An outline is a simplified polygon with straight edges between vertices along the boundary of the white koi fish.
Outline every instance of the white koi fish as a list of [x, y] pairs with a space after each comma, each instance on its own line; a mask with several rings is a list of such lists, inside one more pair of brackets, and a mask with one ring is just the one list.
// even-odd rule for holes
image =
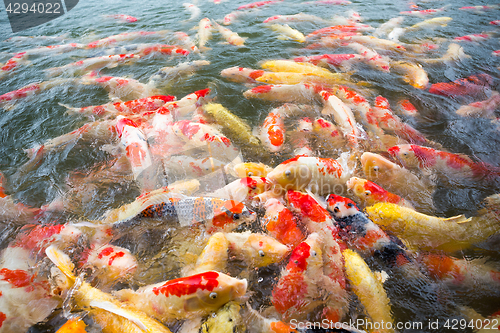
[[245, 38], [240, 37], [236, 32], [234, 32], [227, 28], [225, 28], [220, 25], [214, 21], [213, 23], [218, 30], [220, 34], [224, 37], [229, 44], [237, 46], [244, 46]]
[[270, 29], [277, 32], [281, 34], [281, 36], [277, 38], [282, 39], [291, 39], [302, 43], [306, 41], [305, 37], [301, 32], [297, 30], [292, 28], [286, 24], [282, 25], [278, 24], [273, 24], [269, 26]]
[[51, 68], [44, 70], [49, 78], [50, 77], [62, 74], [62, 73], [67, 72], [73, 74], [91, 71], [98, 69], [105, 68], [113, 68], [121, 64], [129, 64], [141, 58], [140, 56], [132, 54], [121, 54], [119, 55], [113, 55], [91, 58], [75, 62], [64, 66]]
[[189, 20], [193, 20], [198, 17], [201, 13], [201, 9], [197, 6], [195, 4], [189, 3], [183, 3], [184, 8], [191, 13], [191, 18], [190, 16]]
[[212, 38], [212, 33], [213, 27], [209, 18], [204, 18], [199, 22], [198, 29], [198, 47], [200, 51], [206, 51], [211, 49], [205, 46], [208, 41]]

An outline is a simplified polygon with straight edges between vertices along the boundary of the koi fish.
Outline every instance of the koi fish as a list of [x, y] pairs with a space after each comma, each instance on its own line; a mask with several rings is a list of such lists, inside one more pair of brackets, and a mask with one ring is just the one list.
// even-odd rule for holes
[[85, 85], [95, 85], [101, 87], [107, 91], [110, 99], [118, 98], [125, 101], [138, 99], [161, 94], [159, 90], [149, 85], [145, 84], [133, 79], [127, 78], [106, 76], [98, 77], [95, 71], [83, 76], [80, 82]]
[[267, 176], [268, 180], [274, 185], [278, 186], [285, 190], [291, 189], [296, 190], [301, 190], [308, 189], [318, 194], [331, 193], [335, 186], [344, 186], [345, 182], [350, 178], [351, 170], [347, 167], [346, 162], [342, 156], [337, 160], [329, 158], [308, 157], [299, 155], [285, 161], [280, 164], [271, 172]]
[[482, 6], [465, 6], [458, 9], [463, 10], [472, 10], [476, 11], [481, 12], [484, 10], [497, 9], [500, 7], [499, 5], [484, 5]]
[[[373, 322], [378, 322], [393, 323], [393, 318], [391, 312], [390, 301], [384, 289], [382, 284], [376, 277], [364, 260], [355, 252], [347, 248], [343, 253], [345, 264], [346, 275], [350, 283], [352, 289], [365, 308], [369, 316]], [[378, 330], [381, 332], [395, 332], [392, 325], [388, 325], [390, 328]]]
[[208, 41], [212, 38], [212, 33], [213, 27], [209, 18], [204, 18], [199, 22], [198, 27], [198, 49], [201, 51], [206, 51], [211, 49], [205, 46]]
[[216, 312], [214, 316], [210, 316], [203, 324], [201, 328], [201, 333], [212, 333], [216, 332], [225, 333], [231, 333], [235, 332], [244, 331], [245, 328], [242, 322], [242, 317], [240, 313], [241, 306], [236, 301], [232, 301], [227, 303]]
[[378, 185], [368, 180], [356, 177], [351, 177], [347, 183], [346, 183], [349, 190], [351, 190], [356, 197], [362, 201], [363, 205], [368, 206], [373, 205], [378, 202], [387, 202], [396, 204], [405, 207], [410, 208], [414, 208], [409, 202], [397, 195], [389, 192]]
[[57, 330], [56, 333], [86, 333], [86, 329], [87, 325], [85, 323], [81, 318], [76, 318], [78, 319], [70, 319]]
[[91, 267], [97, 271], [97, 275], [99, 279], [100, 284], [105, 285], [115, 284], [116, 282], [125, 281], [131, 277], [136, 271], [138, 264], [137, 259], [131, 254], [129, 250], [121, 247], [109, 244], [104, 244], [89, 250], [87, 260], [81, 264], [85, 267]]
[[16, 36], [9, 38], [4, 41], [9, 42], [23, 42], [30, 41], [28, 42], [50, 41], [62, 41], [68, 39], [69, 33], [66, 33], [59, 36]]
[[5, 182], [5, 176], [0, 172], [0, 210], [2, 214], [0, 221], [21, 221], [25, 222], [34, 220], [36, 215], [40, 212], [39, 209], [29, 207], [21, 203], [16, 203], [12, 197], [6, 194], [4, 186]]
[[205, 60], [197, 60], [193, 61], [181, 63], [173, 67], [165, 67], [161, 68], [154, 74], [150, 78], [148, 82], [148, 86], [163, 87], [168, 87], [168, 85], [173, 85], [177, 81], [193, 75], [198, 70], [204, 66], [210, 65], [210, 62]]
[[492, 21], [488, 22], [493, 25], [500, 25], [500, 20], [494, 20]]
[[0, 67], [0, 79], [1, 79], [12, 71], [17, 68], [21, 65], [30, 63], [26, 60], [27, 54], [26, 56], [26, 52], [20, 52], [22, 53], [17, 53], [4, 64]]
[[272, 30], [277, 32], [281, 35], [277, 38], [280, 39], [291, 39], [302, 43], [306, 41], [306, 39], [304, 35], [299, 31], [290, 27], [290, 26], [286, 24], [282, 25], [278, 24], [272, 24], [268, 27]]
[[482, 101], [476, 102], [466, 105], [461, 106], [460, 108], [455, 111], [458, 115], [462, 116], [473, 117], [484, 117], [488, 118], [493, 116], [495, 110], [497, 110], [500, 106], [500, 93], [496, 92], [497, 91], [492, 91], [490, 98]]
[[256, 98], [269, 101], [299, 103], [309, 103], [318, 99], [318, 95], [316, 91], [316, 87], [314, 85], [306, 83], [298, 83], [300, 84], [288, 85], [268, 85], [255, 87], [244, 92], [243, 95], [246, 98]]
[[327, 24], [329, 22], [317, 16], [308, 14], [300, 13], [297, 14], [291, 15], [278, 15], [270, 17], [264, 20], [263, 23], [273, 22], [274, 23], [297, 22], [308, 22], [323, 23]]
[[344, 69], [349, 69], [352, 63], [356, 63], [360, 62], [364, 59], [361, 55], [355, 54], [324, 54], [322, 55], [313, 56], [305, 57], [299, 57], [292, 59], [295, 61], [305, 63], [303, 62], [311, 63], [315, 65], [325, 64]]
[[232, 171], [236, 177], [242, 178], [247, 177], [266, 177], [268, 173], [274, 169], [262, 163], [246, 162], [248, 163], [241, 163], [234, 165], [234, 166], [230, 172]]
[[470, 56], [466, 54], [461, 46], [455, 43], [451, 43], [448, 47], [447, 51], [446, 52], [441, 58], [431, 59], [420, 59], [418, 60], [429, 64], [431, 64], [452, 63], [462, 61], [466, 59], [471, 58]]
[[264, 217], [261, 222], [268, 232], [279, 241], [291, 248], [295, 248], [298, 244], [304, 240], [305, 236], [298, 226], [298, 222], [297, 219], [290, 210], [277, 199], [271, 198], [265, 202], [264, 207], [266, 211]]
[[389, 191], [394, 193], [409, 200], [415, 208], [421, 211], [432, 212], [434, 208], [432, 196], [434, 186], [421, 179], [407, 169], [403, 168], [380, 155], [368, 152], [361, 154], [361, 161], [363, 168], [363, 172], [366, 178], [384, 187]]
[[448, 6], [446, 6], [438, 9], [416, 10], [408, 11], [404, 11], [400, 12], [400, 14], [414, 16], [420, 17], [424, 17], [428, 15], [444, 12]]
[[430, 19], [418, 23], [406, 29], [411, 30], [415, 30], [425, 28], [434, 28], [439, 26], [444, 27], [453, 19], [449, 17], [438, 17]]
[[161, 218], [177, 222], [182, 226], [188, 226], [197, 223], [204, 223], [208, 232], [224, 229], [228, 230], [238, 225], [255, 219], [255, 214], [247, 209], [244, 204], [231, 200], [203, 197], [191, 197], [176, 193], [170, 193], [168, 189], [161, 189], [150, 192], [148, 192], [140, 196], [133, 202], [116, 209], [107, 211], [102, 220], [102, 224], [112, 224], [116, 227], [122, 224], [133, 223], [138, 219], [145, 218]]
[[469, 35], [466, 35], [458, 37], [455, 37], [454, 40], [459, 41], [472, 41], [477, 42], [482, 41], [489, 38], [491, 36], [488, 34], [473, 34]]
[[266, 72], [262, 70], [257, 70], [250, 68], [238, 67], [236, 66], [225, 69], [221, 71], [221, 76], [233, 82], [246, 83], [256, 83], [255, 79], [264, 74]]
[[273, 0], [268, 0], [264, 1], [260, 1], [247, 4], [239, 6], [237, 9], [237, 10], [241, 10], [255, 8], [260, 7], [271, 4], [272, 4], [284, 1], [282, 0], [277, 0], [279, 1]]
[[73, 273], [74, 265], [69, 257], [55, 246], [52, 245], [45, 250], [47, 256], [59, 269], [65, 277], [70, 287], [78, 283], [71, 295], [78, 307], [88, 310], [89, 313], [96, 324], [100, 325], [104, 333], [114, 333], [121, 332], [128, 333], [146, 331], [151, 331], [167, 333], [172, 333], [169, 329], [156, 320], [143, 313], [134, 307], [120, 303], [116, 298], [93, 287], [85, 281], [77, 280]]
[[214, 197], [231, 200], [236, 200], [242, 202], [246, 202], [251, 201], [258, 195], [264, 192], [268, 184], [267, 178], [254, 176], [255, 177], [244, 177], [240, 179], [236, 180], [217, 190], [207, 195]]
[[[163, 160], [164, 167], [167, 175], [182, 175], [188, 178], [195, 177], [200, 177], [204, 176], [221, 169], [225, 167], [226, 163], [217, 159], [209, 157], [204, 158], [200, 159], [189, 156], [171, 156]], [[224, 196], [213, 195], [216, 197], [222, 197]]]
[[375, 51], [355, 42], [348, 44], [348, 47], [352, 48], [357, 51], [360, 55], [364, 57], [366, 63], [375, 69], [380, 70], [386, 72], [390, 72], [390, 64], [387, 58], [381, 56]]
[[244, 321], [247, 323], [247, 331], [250, 333], [254, 332], [255, 333], [297, 333], [296, 329], [293, 329], [287, 324], [283, 322], [276, 318], [268, 318], [264, 317], [250, 306], [247, 301], [247, 309], [248, 311]]
[[319, 29], [312, 32], [306, 36], [308, 40], [325, 35], [330, 36], [335, 35], [339, 33], [355, 33], [360, 31], [364, 31], [372, 29], [370, 26], [361, 24], [348, 24], [344, 25], [337, 25]]
[[103, 15], [103, 17], [107, 18], [111, 18], [116, 19], [122, 22], [126, 23], [130, 23], [137, 22], [138, 20], [137, 18], [129, 15], [123, 14], [115, 14], [111, 15]]
[[313, 134], [321, 145], [321, 147], [329, 151], [337, 151], [341, 149], [346, 146], [346, 141], [344, 137], [335, 125], [331, 122], [327, 120], [322, 118], [317, 118], [312, 123], [312, 132]]
[[498, 219], [489, 214], [487, 216], [483, 215], [467, 218], [462, 215], [446, 218], [441, 218], [423, 214], [408, 208], [402, 207], [389, 203], [379, 203], [366, 208], [366, 212], [372, 221], [379, 225], [386, 230], [390, 231], [407, 242], [413, 247], [418, 247], [419, 249], [433, 252], [440, 251], [451, 253], [472, 247], [473, 245], [484, 241], [493, 234], [497, 233], [500, 226]]
[[66, 111], [70, 114], [74, 113], [79, 114], [93, 115], [101, 117], [106, 117], [118, 114], [127, 115], [136, 114], [144, 112], [157, 110], [166, 103], [173, 101], [177, 98], [174, 96], [159, 95], [157, 96], [152, 96], [140, 99], [124, 102], [109, 103], [101, 105], [78, 108], [71, 107], [63, 104], [59, 104], [69, 109]]
[[418, 110], [417, 109], [409, 100], [405, 99], [398, 102], [398, 108], [400, 111], [400, 113], [406, 116], [414, 117], [415, 116], [418, 114]]
[[235, 32], [234, 32], [227, 28], [223, 27], [214, 21], [213, 22], [213, 23], [218, 30], [220, 34], [224, 37], [229, 44], [237, 46], [244, 46], [244, 43], [246, 39], [241, 37]]
[[62, 74], [62, 73], [69, 72], [73, 74], [91, 71], [105, 67], [109, 68], [113, 68], [121, 64], [129, 64], [139, 59], [140, 56], [132, 54], [122, 54], [118, 55], [112, 55], [100, 57], [90, 58], [59, 67], [56, 67], [44, 70], [47, 76], [51, 77]]
[[179, 31], [178, 32], [174, 32], [174, 34], [173, 35], [178, 39], [182, 46], [196, 53], [200, 52], [199, 51], [198, 47], [194, 44], [189, 35], [188, 36], [185, 32]]
[[449, 176], [452, 175], [461, 178], [465, 177], [470, 178], [480, 178], [499, 173], [495, 169], [495, 167], [482, 162], [475, 162], [467, 156], [462, 154], [456, 154], [442, 151], [427, 147], [415, 145], [399, 145], [388, 149], [388, 152], [399, 161], [407, 168], [415, 168], [430, 169], [436, 172], [443, 173]]
[[391, 67], [394, 72], [404, 75], [403, 80], [412, 86], [418, 89], [425, 89], [429, 83], [429, 79], [427, 73], [420, 64], [414, 64], [409, 62], [401, 61], [396, 62], [392, 62]]
[[410, 142], [419, 143], [427, 143], [425, 136], [408, 124], [403, 122], [398, 116], [393, 113], [390, 107], [389, 101], [385, 98], [381, 96], [377, 96], [375, 100], [375, 105], [372, 111], [372, 115], [378, 122], [380, 127], [385, 130], [394, 132], [397, 135]]
[[148, 37], [164, 37], [172, 32], [168, 30], [161, 30], [157, 31], [139, 31], [127, 32], [107, 37], [87, 44], [87, 48], [98, 48], [121, 42], [135, 40], [133, 39]]
[[201, 9], [197, 6], [195, 4], [189, 3], [183, 3], [184, 8], [191, 13], [189, 20], [193, 20], [198, 17], [201, 13]]
[[280, 151], [283, 147], [284, 142], [285, 138], [285, 131], [284, 118], [279, 108], [271, 110], [265, 119], [263, 124], [260, 130], [260, 139], [267, 149], [274, 153]]
[[268, 70], [275, 72], [289, 72], [305, 74], [313, 75], [326, 78], [333, 78], [335, 74], [326, 69], [318, 67], [314, 65], [306, 63], [299, 63], [294, 61], [286, 60], [269, 60], [261, 63], [261, 67]]
[[225, 25], [229, 25], [233, 23], [234, 21], [243, 16], [247, 15], [247, 12], [245, 11], [236, 10], [236, 11], [231, 12], [225, 16], [224, 15], [223, 22], [221, 22]]
[[[134, 53], [139, 56], [143, 57], [152, 54], [158, 54], [175, 56], [176, 55], [181, 55], [186, 56], [190, 54], [190, 51], [174, 45], [160, 44], [136, 44]], [[116, 51], [120, 52], [127, 51], [127, 47], [129, 53], [131, 49], [130, 46], [123, 48], [113, 48], [105, 53], [113, 52], [110, 54], [116, 54]]]
[[227, 134], [236, 144], [244, 144], [253, 148], [260, 147], [260, 142], [252, 133], [250, 128], [246, 122], [231, 112], [222, 105], [215, 103], [208, 103], [203, 105], [203, 112], [217, 124], [223, 126], [222, 132]]
[[158, 109], [156, 113], [164, 113], [166, 114], [171, 113], [177, 119], [185, 117], [194, 112], [203, 102], [205, 97], [210, 93], [210, 89], [207, 88], [196, 91], [185, 96], [178, 101], [168, 102], [159, 109]]
[[124, 302], [131, 303], [146, 314], [163, 321], [175, 319], [186, 319], [200, 316], [204, 316], [218, 309], [228, 302], [245, 295], [247, 287], [247, 280], [234, 278], [222, 273], [214, 271], [207, 271], [205, 272], [158, 283], [153, 285], [142, 287], [135, 291], [128, 289], [124, 289], [114, 292], [114, 295]]
[[400, 16], [398, 17], [392, 18], [375, 29], [375, 31], [373, 35], [376, 37], [380, 37], [380, 36], [389, 34], [390, 32], [401, 25], [404, 20], [404, 17]]
[[351, 109], [346, 105], [337, 97], [333, 93], [323, 90], [319, 92], [319, 93], [324, 100], [324, 107], [322, 111], [321, 110], [322, 115], [333, 116], [334, 120], [338, 124], [340, 129], [343, 134], [347, 139], [351, 147], [356, 149], [359, 145], [358, 139], [361, 133], [357, 126], [356, 121]]
[[[217, 232], [210, 236], [207, 243], [203, 249], [196, 262], [194, 267], [188, 271], [188, 274], [182, 274], [186, 276], [197, 274], [209, 271], [216, 271], [221, 272], [226, 270], [228, 259], [229, 243], [225, 235], [221, 232]], [[182, 270], [185, 271], [186, 267]]]

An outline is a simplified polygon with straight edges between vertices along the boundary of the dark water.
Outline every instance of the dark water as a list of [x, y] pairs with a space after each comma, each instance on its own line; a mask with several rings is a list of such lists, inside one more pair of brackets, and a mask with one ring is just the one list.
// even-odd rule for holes
[[[24, 151], [50, 139], [74, 130], [86, 122], [85, 118], [65, 115], [66, 109], [58, 103], [79, 107], [108, 103], [107, 93], [96, 87], [64, 85], [18, 102], [15, 109], [0, 113], [0, 170], [6, 175], [10, 192], [15, 198], [28, 205], [39, 206], [50, 202], [66, 190], [65, 181], [69, 173], [75, 169], [84, 170], [106, 159], [107, 155], [95, 147], [76, 144], [45, 158], [41, 164], [29, 171], [20, 167], [29, 160]], [[220, 70], [234, 66], [259, 68], [259, 61], [333, 52], [327, 49], [306, 50], [301, 43], [277, 39], [277, 34], [265, 27], [262, 21], [269, 16], [295, 14], [301, 12], [329, 19], [336, 15], [345, 16], [348, 9], [360, 13], [364, 23], [376, 27], [410, 8], [411, 1], [364, 1], [354, 0], [348, 5], [309, 4], [302, 1], [286, 0], [281, 3], [263, 7], [235, 21], [229, 28], [247, 39], [243, 48], [222, 44], [218, 33], [207, 44], [213, 49], [202, 56], [212, 63], [194, 75], [163, 91], [179, 98], [196, 90], [210, 87], [217, 101], [253, 126], [261, 124], [273, 103], [244, 99], [242, 93], [248, 87], [227, 81], [220, 77]], [[181, 1], [82, 1], [66, 15], [43, 25], [12, 35], [4, 10], [0, 14], [0, 62], [6, 62], [13, 52], [59, 43], [54, 41], [13, 43], [2, 41], [13, 36], [54, 36], [68, 34], [68, 42], [88, 42], [127, 31], [158, 30], [184, 31], [194, 38], [196, 32], [191, 30], [203, 16], [218, 20], [248, 1], [224, 1], [219, 4], [204, 0], [199, 0], [197, 4], [203, 12], [194, 20], [189, 20], [191, 14], [184, 9]], [[356, 69], [355, 78], [372, 82], [375, 91], [393, 102], [407, 97], [421, 113], [412, 124], [430, 139], [439, 143], [451, 152], [463, 153], [496, 166], [500, 165], [500, 131], [487, 119], [458, 118], [454, 112], [459, 106], [473, 101], [441, 97], [405, 84], [397, 74], [379, 72], [360, 65]], [[423, 64], [431, 83], [449, 81], [479, 73], [489, 73], [495, 80], [492, 89], [497, 90], [500, 60], [490, 54], [499, 48], [500, 28], [489, 24], [492, 20], [500, 19], [500, 10], [490, 10], [482, 13], [458, 10], [463, 6], [492, 5], [492, 1], [414, 1], [422, 9], [447, 7], [446, 11], [423, 18], [406, 16], [402, 26], [407, 27], [428, 18], [447, 15], [453, 19], [446, 27], [409, 32], [400, 39], [402, 43], [414, 43], [434, 38], [441, 47], [424, 55], [429, 58], [442, 56], [453, 37], [476, 33], [489, 32], [496, 33], [487, 40], [479, 42], [459, 42], [471, 58], [453, 65], [431, 66]], [[485, 314], [498, 310], [499, 297], [457, 295], [453, 292], [427, 290], [425, 286], [408, 286], [390, 281], [387, 286], [389, 295], [393, 300], [393, 310], [400, 321], [446, 319], [457, 318], [457, 312], [453, 309], [454, 300], [481, 308]], [[439, 186], [434, 197], [438, 215], [449, 216], [464, 213], [473, 214], [483, 198], [500, 190], [500, 184], [484, 184], [468, 183], [461, 186]], [[30, 58], [31, 64], [20, 68], [0, 81], [0, 95], [31, 83], [45, 80], [43, 69], [62, 65], [96, 55], [99, 51], [87, 50], [75, 50], [68, 53]], [[198, 54], [192, 54], [187, 58], [159, 58], [142, 60], [133, 65], [102, 70], [106, 75], [131, 77], [145, 83], [158, 68], [201, 58]], [[132, 188], [114, 188], [90, 203], [88, 214], [97, 215], [137, 195], [137, 189]], [[291, 22], [290, 26], [299, 30], [305, 35], [326, 25], [312, 22]], [[139, 22], [123, 24], [110, 19], [103, 19], [102, 14], [128, 14], [139, 18]], [[498, 265], [498, 243], [494, 243], [488, 255]], [[388, 52], [388, 56], [395, 60], [411, 58], [411, 54], [398, 55]], [[290, 156], [273, 156], [268, 162], [275, 165]], [[168, 37], [164, 40], [149, 40], [149, 42], [174, 43]], [[435, 298], [441, 297], [453, 300], [449, 304]], [[350, 52], [347, 48], [339, 48], [335, 53]], [[261, 290], [258, 295], [269, 295], [269, 290]], [[484, 254], [471, 253], [475, 258]], [[249, 161], [253, 156], [243, 156]]]

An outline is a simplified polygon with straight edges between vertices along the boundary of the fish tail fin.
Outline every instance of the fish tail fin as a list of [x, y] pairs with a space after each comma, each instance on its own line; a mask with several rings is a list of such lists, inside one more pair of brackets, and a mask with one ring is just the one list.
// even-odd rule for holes
[[57, 103], [61, 106], [65, 107], [67, 109], [66, 113], [71, 115], [72, 114], [77, 114], [80, 109], [80, 108], [73, 107], [62, 103]]
[[69, 256], [60, 250], [54, 245], [50, 245], [45, 251], [47, 256], [62, 272], [67, 278], [73, 281], [75, 280], [75, 275], [72, 273], [75, 267], [71, 260]]
[[117, 315], [125, 318], [137, 325], [140, 329], [146, 332], [150, 331], [146, 325], [134, 313], [122, 307], [120, 307], [108, 301], [91, 300], [89, 304], [91, 307], [95, 307]]

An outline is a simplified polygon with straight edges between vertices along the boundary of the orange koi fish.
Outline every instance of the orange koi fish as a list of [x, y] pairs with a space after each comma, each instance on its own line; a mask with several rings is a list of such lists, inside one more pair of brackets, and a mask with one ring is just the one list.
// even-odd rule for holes
[[351, 177], [347, 183], [347, 187], [351, 190], [355, 196], [362, 201], [365, 206], [373, 205], [378, 202], [387, 202], [396, 204], [404, 207], [413, 208], [413, 207], [409, 202], [397, 195], [389, 192], [384, 189], [380, 186], [368, 180], [356, 177]]
[[484, 93], [485, 89], [489, 88], [493, 81], [492, 77], [487, 74], [478, 74], [476, 75], [472, 75], [466, 78], [459, 79], [451, 82], [445, 82], [432, 84], [429, 90], [430, 93], [439, 95], [448, 96], [472, 96], [481, 95]]
[[292, 248], [295, 248], [305, 237], [305, 236], [299, 227], [297, 219], [290, 210], [277, 199], [272, 198], [265, 201], [264, 207], [266, 210], [264, 217], [261, 221], [263, 225], [270, 234], [278, 240]]

